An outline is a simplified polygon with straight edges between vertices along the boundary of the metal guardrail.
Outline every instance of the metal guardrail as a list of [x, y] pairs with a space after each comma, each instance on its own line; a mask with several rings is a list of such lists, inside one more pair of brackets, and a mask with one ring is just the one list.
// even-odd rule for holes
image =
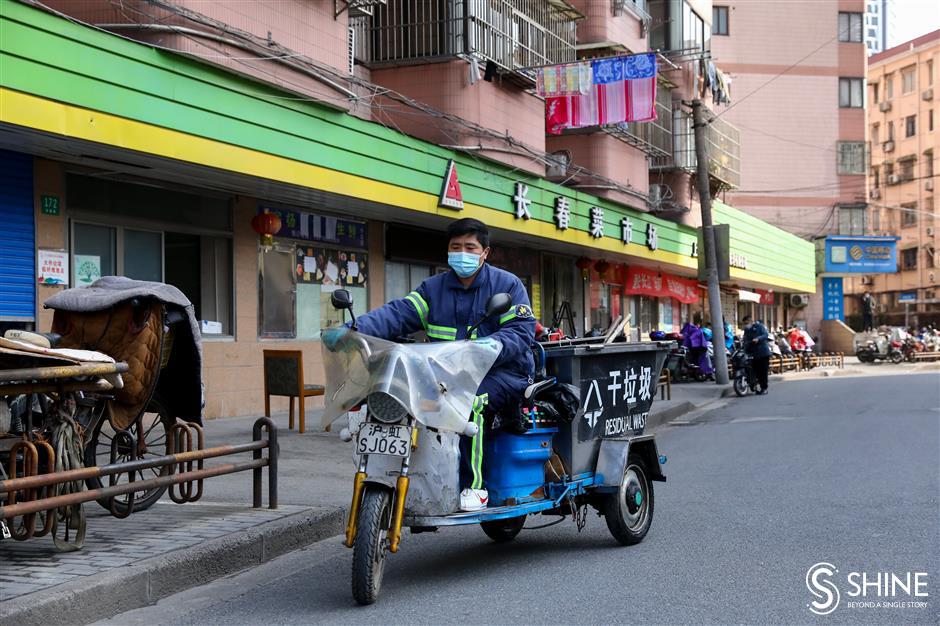
[[377, 6], [372, 18], [359, 18], [351, 25], [355, 32], [357, 58], [370, 67], [422, 63], [473, 54], [509, 70], [575, 61], [576, 23], [571, 15], [562, 9], [567, 3], [538, 0], [390, 0], [387, 4]]
[[[192, 449], [194, 440], [200, 447], [204, 440], [201, 426], [179, 421], [172, 427], [168, 440], [168, 455], [105, 465], [39, 474], [38, 449], [30, 442], [22, 442], [22, 448], [11, 451], [11, 459], [23, 450], [25, 476], [0, 481], [0, 493], [8, 493], [8, 503], [0, 506], [0, 521], [22, 517], [21, 527], [12, 534], [15, 539], [22, 540], [49, 533], [50, 519], [56, 517], [54, 511], [96, 500], [111, 500], [111, 512], [115, 515], [113, 499], [117, 496], [169, 486], [171, 499], [176, 503], [196, 502], [202, 495], [202, 481], [208, 478], [249, 470], [253, 471], [253, 508], [262, 507], [262, 468], [268, 467], [268, 508], [275, 509], [278, 505], [277, 470], [278, 447], [276, 426], [270, 418], [262, 417], [253, 424], [253, 441], [249, 443], [221, 446], [205, 449]], [[71, 483], [83, 483], [89, 478], [112, 477], [110, 486], [94, 489], [81, 489], [62, 495], [46, 497], [48, 488]], [[228, 463], [209, 468], [203, 468], [203, 460], [246, 452], [252, 452], [252, 460], [236, 463]], [[134, 480], [138, 471], [158, 467], [168, 468], [168, 474], [140, 481]], [[50, 466], [54, 465], [54, 453], [48, 443], [40, 442]], [[36, 533], [36, 514], [49, 510], [41, 529]], [[127, 474], [128, 482], [118, 486], [113, 479], [122, 474]], [[125, 517], [133, 511], [133, 495], [128, 500], [128, 511], [118, 517]], [[174, 452], [182, 445], [186, 446], [186, 451]], [[265, 431], [268, 438], [261, 438]], [[267, 456], [261, 455], [267, 449]]]
[[[709, 111], [710, 122], [706, 128], [706, 151], [708, 158], [708, 171], [711, 176], [730, 188], [740, 188], [740, 131], [722, 118]], [[665, 169], [676, 168], [694, 172], [697, 165], [691, 114], [679, 107], [673, 111], [672, 135], [673, 139], [673, 149], [668, 156], [654, 157], [651, 163], [651, 169]]]
[[914, 353], [913, 357], [915, 361], [931, 361], [940, 360], [940, 350], [935, 352], [918, 352]]

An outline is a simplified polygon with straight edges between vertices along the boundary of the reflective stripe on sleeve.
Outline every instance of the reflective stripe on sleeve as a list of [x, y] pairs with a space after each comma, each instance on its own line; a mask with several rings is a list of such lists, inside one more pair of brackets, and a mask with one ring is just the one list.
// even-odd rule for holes
[[427, 319], [429, 308], [426, 302], [420, 294], [416, 291], [412, 291], [404, 298], [409, 301], [415, 308], [419, 316], [422, 325], [426, 330], [428, 327]]
[[452, 341], [456, 340], [457, 330], [456, 328], [427, 324], [427, 337], [445, 341]]

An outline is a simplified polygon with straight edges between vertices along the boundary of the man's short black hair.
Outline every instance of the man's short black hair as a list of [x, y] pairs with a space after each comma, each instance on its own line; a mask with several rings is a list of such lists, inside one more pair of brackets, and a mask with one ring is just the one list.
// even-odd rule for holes
[[473, 234], [484, 249], [489, 247], [490, 243], [490, 235], [487, 226], [482, 222], [473, 218], [462, 218], [453, 222], [448, 226], [447, 231], [448, 240], [461, 236]]
[[746, 315], [742, 317], [742, 322], [747, 322], [751, 320], [752, 318], [750, 317], [752, 316]]

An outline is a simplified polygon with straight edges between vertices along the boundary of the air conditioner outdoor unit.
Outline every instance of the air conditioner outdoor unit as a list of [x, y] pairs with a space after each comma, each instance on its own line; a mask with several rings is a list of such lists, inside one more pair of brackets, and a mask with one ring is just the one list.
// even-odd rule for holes
[[879, 110], [882, 112], [886, 112], [891, 110], [892, 106], [891, 102], [889, 101], [882, 101], [879, 105]]
[[933, 180], [929, 179], [925, 181], [925, 190], [929, 191], [933, 191], [934, 185]]
[[571, 161], [571, 154], [566, 150], [561, 150], [548, 155], [548, 162], [546, 170], [546, 178], [563, 178], [568, 175], [568, 171]]
[[879, 199], [881, 196], [880, 189], [876, 187], [877, 188], [872, 188], [870, 191], [870, 197], [873, 199]]
[[660, 209], [666, 191], [664, 185], [654, 184], [649, 185], [649, 205], [652, 210]]
[[798, 308], [802, 308], [806, 307], [809, 303], [809, 296], [806, 294], [790, 294], [789, 301], [791, 307]]
[[887, 181], [889, 185], [899, 184], [900, 180], [900, 176], [896, 174], [892, 174], [887, 177]]
[[922, 99], [926, 101], [929, 101], [933, 99], [933, 90], [934, 89], [930, 88], [925, 90], [922, 93]]
[[890, 140], [883, 143], [883, 151], [887, 153], [888, 152], [893, 152], [895, 146], [894, 141]]

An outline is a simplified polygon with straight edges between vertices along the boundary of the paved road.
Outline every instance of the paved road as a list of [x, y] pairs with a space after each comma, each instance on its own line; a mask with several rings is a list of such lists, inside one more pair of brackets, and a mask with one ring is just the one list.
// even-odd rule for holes
[[[940, 376], [933, 374], [795, 381], [774, 385], [769, 396], [735, 399], [701, 416], [693, 425], [668, 428], [659, 434], [661, 451], [667, 454], [669, 483], [658, 485], [654, 526], [644, 543], [631, 548], [615, 547], [602, 519], [592, 516], [580, 536], [570, 522], [544, 530], [524, 531], [514, 543], [500, 546], [490, 543], [477, 527], [447, 530], [434, 535], [405, 536], [401, 552], [390, 559], [380, 601], [367, 609], [354, 606], [349, 592], [350, 553], [334, 538], [237, 576], [171, 597], [153, 607], [124, 614], [113, 619], [112, 624], [482, 623], [938, 623], [940, 602], [940, 483]], [[925, 608], [850, 608], [846, 575], [852, 572], [907, 574], [926, 571], [927, 593]], [[841, 593], [841, 605], [826, 617], [815, 617], [806, 606], [813, 599], [805, 584], [807, 569], [824, 560], [839, 568], [833, 580]]]

